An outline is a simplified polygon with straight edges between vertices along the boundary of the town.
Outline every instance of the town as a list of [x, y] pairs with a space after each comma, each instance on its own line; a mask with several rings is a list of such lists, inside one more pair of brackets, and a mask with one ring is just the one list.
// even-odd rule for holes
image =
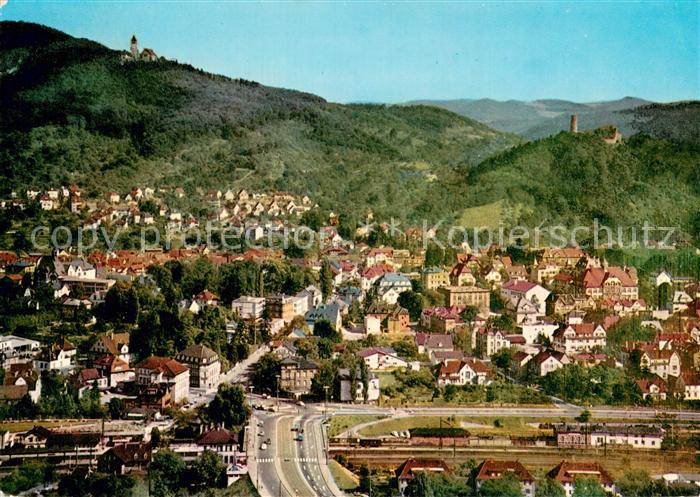
[[[38, 253], [30, 250], [2, 251], [2, 405], [3, 433], [0, 454], [3, 488], [10, 492], [55, 485], [61, 495], [72, 495], [74, 485], [133, 485], [147, 474], [158, 496], [185, 486], [192, 495], [213, 482], [223, 488], [244, 479], [262, 495], [338, 495], [353, 491], [383, 495], [424, 495], [425, 488], [450, 488], [453, 495], [578, 495], [589, 486], [615, 495], [633, 484], [680, 496], [700, 483], [695, 473], [700, 396], [700, 284], [691, 266], [681, 264], [682, 248], [668, 248], [656, 266], [616, 265], [579, 247], [531, 248], [521, 245], [450, 249], [411, 243], [412, 228], [399, 237], [368, 234], [366, 225], [348, 233], [335, 213], [324, 212], [310, 199], [281, 192], [205, 191], [205, 218], [245, 225], [261, 241], [270, 229], [307, 227], [325, 234], [326, 245], [252, 248], [230, 253], [206, 247], [96, 250], [78, 257], [71, 248]], [[90, 200], [76, 186], [29, 191], [8, 201], [7, 209], [71, 212], [87, 224], [192, 226], [200, 220], [166, 204], [184, 194], [176, 189], [143, 187]]]
[[698, 2], [241, 2], [0, 0], [0, 497], [700, 497], [700, 47]]

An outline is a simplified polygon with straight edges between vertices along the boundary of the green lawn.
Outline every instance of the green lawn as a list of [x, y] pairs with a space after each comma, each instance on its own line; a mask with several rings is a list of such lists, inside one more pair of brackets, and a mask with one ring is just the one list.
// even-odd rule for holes
[[382, 419], [385, 416], [377, 415], [342, 415], [338, 416], [333, 416], [330, 420], [330, 424], [328, 430], [329, 437], [333, 437], [357, 425], [368, 422]]
[[502, 200], [487, 204], [468, 208], [463, 210], [458, 222], [459, 225], [469, 227], [497, 227], [499, 222], [502, 218], [505, 209]]
[[353, 473], [334, 460], [329, 460], [329, 467], [331, 474], [339, 488], [345, 491], [351, 491], [358, 487], [359, 480]]
[[442, 418], [442, 427], [460, 427], [458, 419], [451, 419], [447, 416], [440, 418], [439, 416], [417, 416], [413, 417], [406, 417], [390, 419], [365, 427], [359, 431], [360, 435], [368, 437], [390, 435], [392, 431], [403, 431], [419, 427], [436, 428], [441, 426], [441, 420]]
[[[463, 427], [472, 433], [487, 436], [499, 435], [504, 436], [520, 436], [551, 435], [551, 430], [541, 430], [529, 424], [554, 420], [538, 419], [534, 418], [506, 417], [501, 418], [493, 417], [474, 417], [460, 416], [452, 417], [426, 416], [414, 416], [386, 420], [364, 428], [360, 430], [359, 434], [368, 437], [390, 435], [392, 431], [403, 431], [415, 428]], [[495, 426], [498, 419], [499, 427]]]

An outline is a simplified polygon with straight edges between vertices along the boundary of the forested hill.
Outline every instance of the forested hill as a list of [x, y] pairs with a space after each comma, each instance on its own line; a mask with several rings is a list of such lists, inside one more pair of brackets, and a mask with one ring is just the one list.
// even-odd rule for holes
[[[512, 223], [516, 221], [531, 225], [564, 222], [570, 226], [577, 223], [590, 224], [592, 219], [598, 218], [601, 224], [640, 228], [645, 221], [658, 226], [676, 226], [700, 239], [700, 145], [689, 137], [693, 134], [692, 127], [679, 132], [669, 121], [677, 110], [657, 106], [644, 112], [649, 134], [637, 134], [618, 144], [608, 144], [602, 139], [612, 132], [602, 129], [591, 132], [573, 134], [566, 132], [518, 146], [488, 159], [468, 173], [468, 184], [473, 185], [466, 195], [468, 203], [497, 206], [502, 217]], [[700, 106], [689, 104], [694, 109], [696, 123], [700, 121]], [[671, 140], [671, 135], [682, 135]]]
[[306, 93], [263, 86], [254, 82], [208, 74], [187, 65], [162, 59], [155, 62], [122, 62], [119, 53], [89, 40], [75, 38], [41, 25], [3, 21], [0, 25], [0, 155], [1, 195], [31, 185], [41, 188], [76, 183], [92, 194], [110, 190], [126, 191], [136, 185], [182, 185], [190, 193], [198, 187], [280, 189], [296, 193], [308, 193], [325, 208], [348, 210], [358, 214], [370, 209], [383, 218], [393, 215], [401, 218], [440, 217], [458, 208], [461, 201], [455, 194], [463, 178], [457, 172], [515, 144], [520, 139], [444, 110], [421, 106], [405, 107], [333, 104]]

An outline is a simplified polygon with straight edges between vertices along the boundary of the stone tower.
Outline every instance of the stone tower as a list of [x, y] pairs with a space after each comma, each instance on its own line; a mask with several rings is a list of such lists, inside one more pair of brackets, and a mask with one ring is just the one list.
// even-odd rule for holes
[[570, 132], [573, 133], [578, 133], [577, 116], [578, 115], [574, 114], [572, 116], [571, 114], [570, 125]]
[[137, 60], [139, 56], [138, 46], [138, 42], [136, 37], [134, 34], [131, 39], [131, 44], [130, 46], [132, 58], [135, 60]]

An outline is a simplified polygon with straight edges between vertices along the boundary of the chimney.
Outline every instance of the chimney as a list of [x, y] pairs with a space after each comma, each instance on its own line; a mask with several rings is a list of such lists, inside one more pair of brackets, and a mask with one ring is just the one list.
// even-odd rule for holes
[[573, 133], [577, 133], [578, 131], [577, 121], [577, 117], [576, 113], [571, 115], [570, 124], [570, 132]]

